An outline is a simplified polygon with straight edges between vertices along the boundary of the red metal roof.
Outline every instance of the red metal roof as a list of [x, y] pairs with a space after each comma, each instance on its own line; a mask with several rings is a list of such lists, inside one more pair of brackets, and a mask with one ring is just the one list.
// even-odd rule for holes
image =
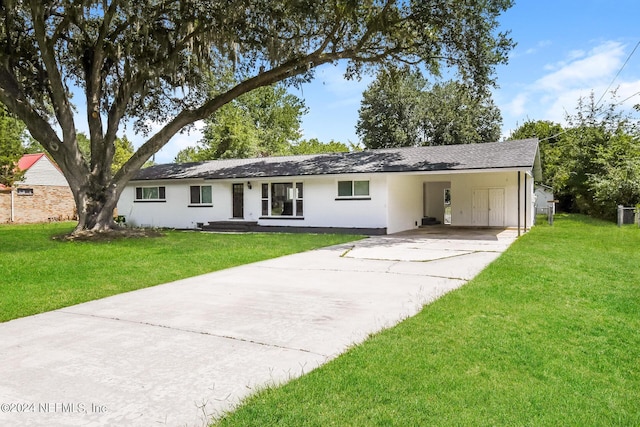
[[[26, 154], [22, 156], [18, 162], [18, 169], [25, 171], [31, 167], [40, 159], [46, 155], [43, 153], [37, 153], [33, 154]], [[0, 184], [0, 190], [9, 190], [5, 185]]]
[[18, 168], [23, 171], [27, 170], [41, 158], [46, 154], [42, 153], [37, 153], [35, 154], [25, 154], [18, 162]]

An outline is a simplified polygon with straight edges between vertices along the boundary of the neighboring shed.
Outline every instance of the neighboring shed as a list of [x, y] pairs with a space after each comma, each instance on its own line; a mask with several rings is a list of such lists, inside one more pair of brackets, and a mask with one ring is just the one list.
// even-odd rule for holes
[[63, 174], [51, 160], [42, 153], [24, 155], [19, 161], [17, 166], [21, 170], [26, 171], [21, 181], [15, 183], [12, 189], [0, 185], [0, 222], [27, 223], [33, 223], [57, 220], [67, 220], [75, 218], [75, 204], [73, 195]]
[[122, 192], [117, 211], [132, 225], [180, 228], [200, 228], [209, 223], [222, 225], [230, 223], [276, 229], [332, 230], [343, 229], [369, 233], [393, 233], [419, 227], [426, 216], [445, 222], [445, 212], [452, 226], [528, 228], [532, 224], [535, 214], [533, 200], [534, 179], [540, 179], [540, 163], [537, 138], [481, 144], [368, 150], [360, 152], [210, 161], [196, 163], [157, 165], [141, 170]]
[[535, 186], [535, 204], [536, 214], [548, 214], [549, 206], [552, 210], [552, 214], [556, 213], [555, 212], [555, 208], [553, 188], [546, 185], [537, 183]]

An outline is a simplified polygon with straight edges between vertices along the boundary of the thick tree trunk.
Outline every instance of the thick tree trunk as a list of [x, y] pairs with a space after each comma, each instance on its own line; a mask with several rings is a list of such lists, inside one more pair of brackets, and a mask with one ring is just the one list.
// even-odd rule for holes
[[93, 185], [93, 190], [89, 191], [82, 189], [76, 191], [72, 189], [76, 203], [78, 215], [78, 225], [72, 234], [87, 230], [97, 232], [105, 232], [119, 228], [114, 219], [114, 211], [117, 205], [119, 194], [112, 185], [103, 185], [99, 186]]

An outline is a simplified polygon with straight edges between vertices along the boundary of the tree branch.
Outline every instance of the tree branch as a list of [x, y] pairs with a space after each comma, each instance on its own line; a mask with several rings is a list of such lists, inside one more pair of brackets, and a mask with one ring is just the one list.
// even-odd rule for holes
[[307, 72], [309, 63], [313, 63], [313, 67], [332, 62], [341, 58], [336, 54], [323, 54], [317, 53], [289, 61], [277, 67], [259, 74], [240, 83], [228, 91], [209, 100], [200, 107], [193, 110], [185, 110], [179, 114], [139, 148], [114, 176], [113, 181], [120, 192], [125, 184], [150, 157], [158, 151], [178, 132], [186, 126], [208, 117], [227, 103], [248, 92], [259, 87], [267, 86], [287, 78]]
[[14, 76], [4, 69], [0, 69], [0, 101], [8, 107], [18, 118], [24, 122], [32, 136], [43, 145], [44, 148], [49, 152], [56, 162], [65, 172], [65, 177], [68, 174], [79, 181], [85, 179], [89, 172], [81, 158], [68, 156], [69, 149], [66, 154], [60, 150], [64, 145], [55, 131], [46, 119], [41, 116], [29, 103], [22, 92], [18, 88], [19, 86], [15, 80]]
[[370, 56], [361, 56], [355, 47], [345, 50], [326, 53], [324, 51], [332, 38], [328, 36], [318, 49], [312, 53], [301, 58], [293, 59], [244, 81], [240, 83], [228, 91], [209, 100], [197, 109], [184, 111], [179, 114], [139, 148], [114, 177], [113, 181], [118, 189], [117, 191], [122, 191], [123, 186], [150, 157], [158, 151], [179, 131], [186, 126], [210, 116], [221, 107], [241, 95], [259, 87], [267, 86], [293, 76], [303, 74], [309, 70], [309, 63], [313, 68], [342, 59], [352, 59], [358, 62], [364, 62], [376, 63], [391, 55], [401, 51], [400, 47], [391, 48]]
[[[104, 134], [100, 107], [103, 91], [103, 71], [105, 59], [105, 43], [111, 23], [115, 15], [119, 4], [119, 0], [113, 0], [104, 14], [97, 39], [93, 43], [93, 48], [91, 52], [91, 61], [88, 65], [89, 69], [84, 71], [87, 75], [86, 82], [87, 119], [90, 133], [91, 149], [91, 163], [92, 173], [96, 174], [111, 175], [111, 165], [115, 149], [113, 143], [114, 139], [110, 141]], [[92, 49], [88, 45], [86, 49]]]
[[73, 113], [68, 99], [63, 81], [55, 55], [54, 47], [48, 43], [46, 32], [46, 25], [44, 21], [44, 16], [43, 5], [40, 0], [30, 0], [30, 4], [34, 27], [35, 36], [40, 49], [42, 59], [45, 65], [51, 89], [51, 99], [57, 119], [61, 127], [63, 134], [63, 142], [75, 145], [76, 137], [75, 123]]

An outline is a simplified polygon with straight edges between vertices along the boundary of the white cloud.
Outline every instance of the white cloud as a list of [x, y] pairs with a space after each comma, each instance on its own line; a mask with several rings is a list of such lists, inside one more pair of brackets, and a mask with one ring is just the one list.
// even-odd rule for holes
[[577, 60], [578, 59], [583, 57], [588, 54], [584, 51], [585, 50], [579, 49], [577, 50], [573, 50], [568, 53], [567, 57], [567, 61]]
[[510, 114], [519, 116], [525, 113], [526, 109], [529, 99], [528, 93], [520, 93], [510, 102], [509, 102], [507, 107]]
[[595, 48], [585, 55], [581, 52], [577, 51], [570, 52], [566, 61], [561, 64], [560, 68], [536, 81], [533, 85], [541, 90], [548, 91], [562, 91], [579, 87], [593, 87], [600, 84], [605, 80], [611, 80], [613, 74], [620, 68], [624, 54], [624, 46], [616, 42], [607, 42]]
[[613, 86], [617, 91], [617, 95], [619, 100], [624, 108], [633, 108], [634, 105], [640, 104], [640, 79], [628, 82], [624, 82]]
[[565, 119], [567, 113], [573, 114], [577, 105], [577, 100], [581, 97], [588, 97], [591, 91], [587, 90], [576, 89], [574, 90], [568, 90], [557, 93], [557, 95], [552, 98], [548, 97], [549, 102], [545, 106], [545, 120], [549, 120], [555, 122], [564, 123]]
[[504, 100], [501, 107], [506, 126], [510, 126], [525, 119], [546, 120], [563, 123], [567, 113], [574, 114], [579, 97], [589, 97], [592, 91], [597, 101], [604, 92], [603, 102], [612, 101], [611, 95], [605, 91], [617, 90], [617, 102], [628, 99], [622, 104], [624, 108], [629, 108], [640, 102], [640, 78], [636, 64], [635, 69], [632, 63], [627, 64], [625, 72], [617, 76], [628, 54], [628, 47], [619, 42], [606, 41], [588, 50], [576, 49], [566, 53], [562, 59], [543, 68], [544, 75], [523, 86], [516, 92], [509, 96], [503, 93]]
[[[548, 96], [544, 99], [550, 100], [546, 107], [545, 118], [552, 121], [563, 123], [568, 112], [572, 116], [576, 111], [579, 98], [587, 98], [593, 93], [596, 103], [602, 95], [601, 105], [607, 105], [610, 103], [620, 103], [622, 109], [631, 109], [636, 104], [640, 102], [640, 79], [635, 81], [615, 83], [610, 87], [607, 93], [608, 83], [592, 87], [585, 87], [566, 90], [558, 92], [554, 97]], [[612, 91], [616, 91], [616, 99], [612, 98]], [[609, 82], [613, 79], [613, 75], [609, 77]]]
[[[552, 42], [549, 40], [542, 40], [538, 42], [534, 45], [534, 46], [525, 50], [524, 55], [531, 55], [537, 53], [541, 50], [547, 47], [552, 45]], [[511, 58], [519, 56], [517, 54], [517, 53]]]

